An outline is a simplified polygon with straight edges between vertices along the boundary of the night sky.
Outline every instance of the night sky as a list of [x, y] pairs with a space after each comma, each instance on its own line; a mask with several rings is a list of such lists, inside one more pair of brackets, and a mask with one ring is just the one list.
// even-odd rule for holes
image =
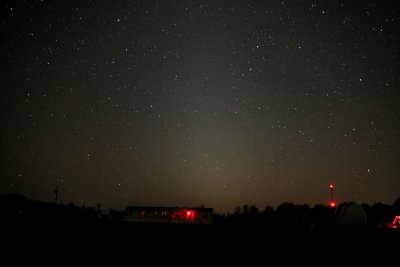
[[19, 193], [36, 200], [54, 201], [54, 189], [59, 185], [59, 203], [92, 206], [100, 203], [102, 208], [122, 209], [129, 205], [200, 206], [211, 207], [217, 212], [233, 212], [234, 208], [243, 204], [256, 205], [261, 211], [267, 204], [275, 207], [284, 201], [303, 205], [328, 204], [330, 199], [329, 182], [335, 185], [334, 197], [338, 202], [349, 201], [372, 204], [379, 202], [391, 204], [400, 196], [400, 37], [400, 5], [397, 1], [85, 1], [1, 1], [1, 74], [1, 167], [0, 194]]

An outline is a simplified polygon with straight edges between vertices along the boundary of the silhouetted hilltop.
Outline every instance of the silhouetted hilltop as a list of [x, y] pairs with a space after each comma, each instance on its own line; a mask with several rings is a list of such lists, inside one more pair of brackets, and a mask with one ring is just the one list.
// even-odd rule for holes
[[29, 199], [22, 195], [18, 194], [11, 194], [4, 196], [0, 196], [1, 218], [3, 222], [14, 223], [70, 223], [74, 223], [97, 222], [105, 219], [99, 210], [91, 207], [77, 207], [71, 203], [66, 205], [43, 202]]
[[[359, 246], [369, 247], [386, 245], [390, 248], [390, 243], [400, 241], [400, 229], [393, 229], [385, 225], [398, 210], [397, 204], [392, 206], [380, 203], [370, 206], [365, 204], [353, 206], [365, 210], [368, 220], [366, 224], [340, 225], [336, 222], [336, 209], [321, 205], [317, 205], [311, 208], [307, 205], [299, 205], [292, 203], [283, 203], [276, 208], [266, 206], [264, 210], [260, 211], [255, 207], [246, 205], [236, 208], [233, 214], [214, 214], [212, 226], [204, 224], [194, 227], [190, 224], [152, 223], [132, 223], [124, 220], [124, 211], [110, 209], [107, 215], [100, 210], [92, 207], [78, 207], [72, 204], [67, 205], [42, 202], [29, 199], [19, 194], [12, 194], [4, 196], [0, 196], [1, 222], [6, 224], [7, 242], [18, 247], [24, 242], [36, 242], [46, 236], [47, 243], [71, 242], [76, 244], [77, 240], [83, 238], [87, 243], [77, 244], [86, 248], [86, 244], [104, 244], [105, 240], [110, 244], [121, 244], [127, 240], [131, 241], [144, 247], [157, 245], [161, 246], [165, 245], [166, 240], [175, 240], [189, 244], [198, 243], [200, 239], [206, 240], [210, 250], [226, 247], [233, 249], [246, 248], [251, 244], [256, 249], [261, 241], [261, 246], [277, 243], [285, 244], [290, 242], [291, 248], [309, 246], [304, 244], [305, 240], [314, 248], [319, 249], [321, 244], [334, 244], [335, 242], [352, 247]], [[33, 248], [36, 243], [30, 243]], [[352, 202], [345, 206], [352, 206]]]
[[[300, 205], [288, 202], [284, 202], [276, 208], [267, 205], [261, 212], [256, 206], [245, 205], [235, 208], [234, 213], [222, 214], [213, 213], [213, 225], [257, 225], [276, 228], [290, 226], [290, 227], [310, 229], [330, 226], [338, 224], [338, 211], [342, 217], [346, 215], [344, 209], [350, 205], [334, 208], [322, 205], [316, 205], [312, 208], [307, 205]], [[78, 207], [71, 203], [66, 205], [38, 201], [29, 199], [22, 195], [18, 194], [0, 195], [1, 221], [7, 223], [22, 222], [32, 222], [49, 223], [78, 224], [85, 223], [132, 224], [124, 220], [125, 209], [121, 211], [110, 209], [106, 215], [100, 208], [88, 207]], [[394, 216], [400, 214], [400, 197], [392, 205], [377, 203], [371, 206], [367, 204], [363, 204], [359, 205], [353, 204], [363, 216], [364, 212], [366, 217], [361, 219], [348, 218], [347, 217], [344, 224], [364, 224], [370, 227], [384, 227], [393, 220]]]

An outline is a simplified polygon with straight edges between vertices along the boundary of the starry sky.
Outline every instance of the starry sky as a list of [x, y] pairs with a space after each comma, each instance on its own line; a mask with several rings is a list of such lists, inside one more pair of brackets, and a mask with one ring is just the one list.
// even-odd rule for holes
[[54, 201], [54, 189], [59, 184], [59, 202], [91, 206], [100, 203], [102, 208], [122, 209], [129, 205], [198, 206], [212, 207], [217, 212], [230, 212], [242, 204], [256, 205], [261, 211], [267, 204], [275, 207], [284, 201], [303, 205], [328, 204], [330, 199], [329, 182], [335, 185], [334, 200], [373, 204], [377, 202], [392, 204], [400, 195], [400, 74], [399, 1], [161, 1], [95, 1], [27, 0], [23, 1], [1, 1], [1, 107], [1, 169], [0, 194], [19, 193], [40, 201]]

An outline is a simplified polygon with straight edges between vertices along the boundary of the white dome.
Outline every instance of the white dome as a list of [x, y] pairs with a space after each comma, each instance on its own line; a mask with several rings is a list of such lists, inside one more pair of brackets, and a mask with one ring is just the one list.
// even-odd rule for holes
[[346, 202], [339, 205], [335, 212], [336, 222], [338, 224], [366, 224], [367, 222], [367, 215], [363, 207], [353, 202]]

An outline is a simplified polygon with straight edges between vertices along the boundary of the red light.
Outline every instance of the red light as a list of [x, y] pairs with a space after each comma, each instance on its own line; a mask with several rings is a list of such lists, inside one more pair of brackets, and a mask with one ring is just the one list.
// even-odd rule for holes
[[333, 202], [331, 202], [330, 205], [331, 207], [335, 207], [337, 205]]
[[185, 220], [194, 220], [195, 218], [195, 211], [186, 211], [185, 214]]
[[329, 188], [333, 189], [334, 187], [332, 183], [331, 185], [330, 183]]

